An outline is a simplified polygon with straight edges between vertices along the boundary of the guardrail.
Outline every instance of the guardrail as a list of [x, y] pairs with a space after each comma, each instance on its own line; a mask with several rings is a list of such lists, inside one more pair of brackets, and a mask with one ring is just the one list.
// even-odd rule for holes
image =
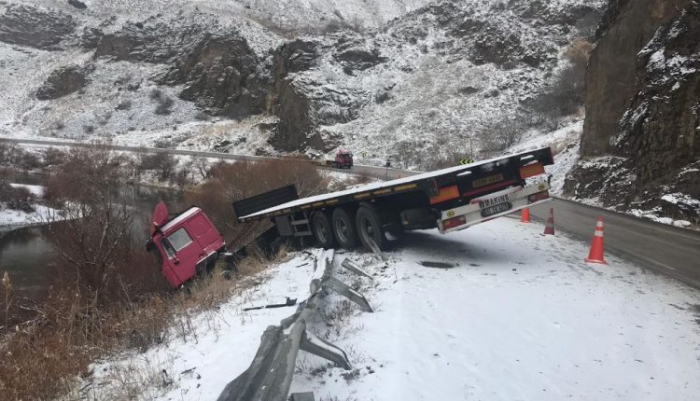
[[[333, 263], [335, 254], [333, 250], [316, 252], [314, 264], [314, 273], [310, 285], [310, 296], [301, 303], [293, 315], [281, 321], [279, 325], [268, 327], [262, 335], [260, 346], [251, 364], [247, 370], [227, 384], [217, 400], [222, 401], [286, 401], [288, 398], [297, 356], [300, 350], [313, 354], [330, 361], [345, 369], [352, 369], [351, 364], [345, 352], [329, 342], [315, 336], [307, 330], [307, 321], [322, 309], [325, 295], [328, 291], [334, 291], [356, 303], [363, 311], [374, 312], [366, 298], [333, 276]], [[369, 277], [370, 276], [347, 259], [342, 265], [349, 271]], [[292, 401], [314, 401], [313, 393], [296, 393], [291, 396]]]
[[[257, 156], [237, 155], [225, 153], [178, 149], [145, 147], [139, 147], [119, 145], [97, 145], [93, 143], [56, 140], [57, 141], [12, 138], [4, 137], [0, 137], [0, 142], [55, 147], [62, 147], [60, 146], [87, 148], [97, 146], [102, 146], [112, 150], [137, 153], [163, 153], [182, 156], [213, 158], [225, 160], [248, 161], [258, 161], [276, 159], [280, 159], [279, 157], [267, 156]], [[391, 168], [366, 165], [355, 164], [351, 170], [345, 170], [320, 166], [316, 167], [320, 169], [350, 174], [363, 175], [382, 180], [392, 179], [420, 173]]]

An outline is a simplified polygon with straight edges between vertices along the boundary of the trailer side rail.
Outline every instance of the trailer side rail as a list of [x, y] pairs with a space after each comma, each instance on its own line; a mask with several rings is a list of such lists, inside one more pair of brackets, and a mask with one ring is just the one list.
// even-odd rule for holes
[[336, 206], [353, 202], [366, 202], [375, 199], [402, 193], [407, 193], [421, 191], [431, 197], [431, 201], [439, 202], [443, 196], [448, 196], [447, 191], [460, 191], [455, 187], [443, 188], [442, 182], [453, 180], [457, 177], [471, 176], [474, 188], [459, 195], [475, 195], [486, 192], [494, 192], [505, 186], [516, 184], [513, 180], [494, 182], [488, 182], [493, 176], [490, 172], [501, 166], [508, 165], [520, 168], [531, 166], [541, 167], [553, 164], [553, 158], [549, 147], [482, 161], [464, 166], [458, 166], [389, 181], [367, 185], [359, 188], [304, 198], [280, 204], [242, 216], [238, 215], [238, 221], [242, 223], [257, 220], [265, 219], [300, 212], [307, 212], [331, 206]]

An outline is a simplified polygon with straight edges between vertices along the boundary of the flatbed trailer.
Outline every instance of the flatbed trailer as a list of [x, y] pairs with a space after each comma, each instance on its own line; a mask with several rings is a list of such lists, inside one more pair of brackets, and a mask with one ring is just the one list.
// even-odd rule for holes
[[549, 200], [549, 185], [544, 176], [544, 166], [553, 164], [552, 150], [548, 147], [412, 176], [368, 185], [357, 188], [299, 199], [295, 186], [291, 185], [233, 203], [238, 221], [242, 223], [270, 218], [281, 236], [296, 237], [312, 236], [325, 248], [341, 247], [351, 249], [359, 245], [371, 248], [375, 245], [381, 249], [387, 244], [386, 232], [396, 235], [403, 231], [436, 228], [443, 234], [463, 229]]

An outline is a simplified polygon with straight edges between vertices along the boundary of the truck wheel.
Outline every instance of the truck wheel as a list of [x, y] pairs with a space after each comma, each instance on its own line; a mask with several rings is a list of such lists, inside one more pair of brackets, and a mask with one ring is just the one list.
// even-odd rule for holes
[[361, 242], [366, 249], [371, 250], [370, 241], [372, 241], [378, 246], [380, 250], [384, 249], [387, 241], [382, 230], [381, 220], [378, 212], [376, 208], [366, 205], [362, 205], [358, 210], [356, 216], [356, 228]]
[[334, 248], [335, 243], [335, 239], [333, 233], [332, 226], [326, 214], [321, 211], [319, 211], [313, 214], [312, 221], [312, 230], [317, 241], [320, 246], [325, 249], [329, 249]]
[[339, 245], [346, 249], [353, 249], [357, 247], [358, 243], [358, 237], [355, 222], [354, 213], [344, 208], [338, 207], [333, 211], [332, 215], [333, 233]]

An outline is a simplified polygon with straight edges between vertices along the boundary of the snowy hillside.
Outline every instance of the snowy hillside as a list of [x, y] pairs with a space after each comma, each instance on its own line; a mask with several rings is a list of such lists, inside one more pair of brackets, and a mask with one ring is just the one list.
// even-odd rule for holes
[[[313, 391], [319, 400], [458, 400], [469, 399], [512, 400], [516, 399], [695, 400], [700, 388], [698, 349], [700, 301], [697, 291], [609, 256], [610, 266], [591, 266], [582, 262], [589, 245], [564, 236], [541, 236], [542, 224], [523, 225], [511, 218], [503, 218], [443, 237], [433, 230], [408, 234], [389, 253], [389, 265], [378, 264], [374, 256], [353, 252], [336, 255], [336, 275], [365, 295], [376, 312], [368, 314], [335, 293], [325, 297], [326, 311], [307, 326], [315, 334], [346, 350], [353, 368], [349, 372], [302, 351], [297, 360], [292, 391]], [[301, 255], [268, 271], [270, 277], [257, 288], [231, 300], [219, 310], [192, 319], [197, 335], [188, 341], [175, 340], [139, 354], [126, 354], [92, 366], [94, 375], [83, 388], [83, 394], [98, 400], [136, 388], [144, 393], [139, 399], [215, 399], [226, 384], [248, 367], [265, 328], [294, 313], [295, 307], [243, 312], [242, 308], [284, 301], [285, 297], [304, 299], [312, 273], [307, 256]], [[359, 278], [338, 267], [344, 258], [352, 259], [372, 275], [373, 279]]]
[[511, 2], [496, 0], [291, 1], [273, 0], [184, 1], [83, 1], [84, 8], [49, 0], [11, 0], [0, 5], [0, 85], [0, 135], [80, 139], [111, 138], [115, 143], [204, 149], [245, 154], [274, 154], [296, 152], [318, 155], [342, 146], [367, 154], [367, 159], [379, 162], [390, 158], [405, 167], [425, 167], [434, 159], [455, 153], [474, 154], [485, 150], [490, 132], [503, 121], [517, 121], [519, 131], [544, 130], [531, 105], [568, 65], [565, 53], [575, 38], [587, 36], [596, 25], [605, 1], [574, 0]]

